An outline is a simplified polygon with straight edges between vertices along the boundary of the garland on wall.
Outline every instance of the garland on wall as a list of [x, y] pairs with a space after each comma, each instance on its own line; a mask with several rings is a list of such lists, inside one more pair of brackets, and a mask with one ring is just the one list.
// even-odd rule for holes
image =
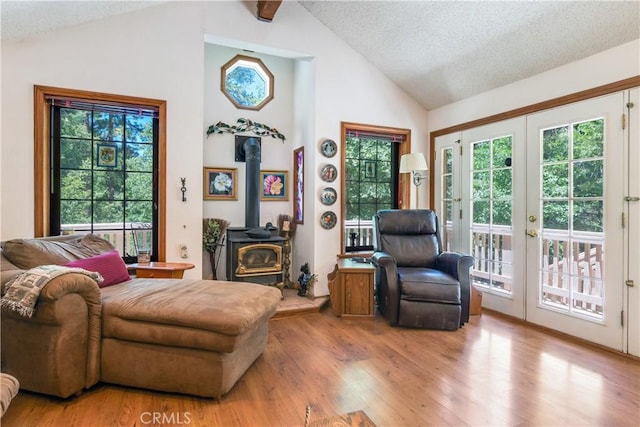
[[272, 128], [265, 124], [254, 122], [248, 119], [240, 118], [237, 121], [237, 125], [232, 126], [219, 121], [214, 125], [209, 126], [206, 133], [207, 137], [212, 134], [218, 134], [229, 133], [234, 134], [238, 132], [252, 132], [259, 136], [270, 136], [282, 140], [283, 143], [286, 137], [275, 128]]

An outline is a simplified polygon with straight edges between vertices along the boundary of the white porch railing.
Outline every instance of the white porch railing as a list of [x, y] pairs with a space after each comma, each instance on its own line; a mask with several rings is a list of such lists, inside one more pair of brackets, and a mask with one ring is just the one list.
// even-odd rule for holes
[[350, 221], [345, 221], [345, 226], [344, 241], [343, 243], [344, 247], [351, 246], [373, 246], [373, 220], [366, 220], [356, 221], [352, 220]]
[[471, 254], [474, 258], [474, 262], [472, 272], [474, 283], [483, 287], [493, 288], [497, 291], [511, 293], [513, 288], [513, 265], [512, 242], [512, 231], [511, 227], [503, 226], [494, 226], [473, 224], [471, 232]]
[[[551, 230], [543, 230], [540, 266], [540, 297], [542, 303], [567, 311], [575, 311], [598, 317], [603, 316], [604, 281], [604, 236], [601, 232], [569, 237], [566, 232], [555, 232]], [[474, 284], [487, 290], [491, 289], [497, 292], [511, 292], [513, 284], [513, 261], [511, 229], [507, 227], [481, 225], [473, 224], [471, 255], [475, 258], [472, 272]], [[451, 250], [450, 241], [452, 226], [449, 222], [443, 226], [443, 243], [445, 250]]]
[[564, 233], [556, 235], [552, 232], [546, 231], [542, 240], [541, 277], [542, 287], [541, 294], [542, 302], [555, 307], [602, 317], [604, 308], [604, 235], [600, 233], [590, 233], [594, 236], [583, 236], [570, 238]]
[[124, 223], [124, 230], [121, 223], [97, 223], [93, 225], [93, 233], [91, 224], [64, 224], [61, 226], [62, 234], [87, 234], [92, 233], [110, 242], [117, 249], [121, 256], [137, 256], [136, 243], [136, 239], [140, 249], [152, 249], [153, 230], [149, 228], [151, 224], [137, 223]]

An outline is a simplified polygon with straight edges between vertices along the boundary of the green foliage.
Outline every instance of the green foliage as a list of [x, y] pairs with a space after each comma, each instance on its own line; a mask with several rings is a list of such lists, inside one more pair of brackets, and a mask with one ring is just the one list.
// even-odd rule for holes
[[265, 98], [265, 89], [267, 84], [254, 68], [248, 67], [238, 66], [226, 75], [225, 84], [225, 89], [228, 95], [234, 98], [239, 105], [253, 107], [259, 105]]
[[511, 225], [512, 211], [512, 181], [513, 171], [511, 163], [512, 153], [512, 136], [477, 142], [472, 145], [473, 155], [472, 189], [473, 207], [473, 222], [478, 224]]
[[604, 119], [599, 119], [595, 120], [573, 124], [574, 131], [573, 136], [573, 155], [574, 159], [584, 159], [598, 157], [602, 157], [604, 154]]
[[229, 224], [229, 222], [223, 219], [215, 218], [205, 218], [203, 221], [203, 249], [211, 253], [214, 253], [220, 245], [220, 241], [224, 234]]
[[453, 171], [453, 150], [450, 146], [449, 148], [446, 148], [443, 152], [443, 157], [444, 170], [445, 174], [451, 174]]
[[[562, 230], [568, 230], [571, 223], [577, 231], [601, 232], [603, 228], [604, 162], [604, 123], [602, 119], [589, 121], [542, 130], [542, 198], [543, 228]], [[473, 144], [472, 196], [473, 200], [473, 222], [480, 224], [510, 225], [512, 206], [512, 167], [507, 165], [507, 160], [512, 157], [511, 137], [504, 137], [491, 140], [481, 141]], [[445, 192], [450, 199], [451, 184], [445, 179]]]
[[[61, 224], [88, 223], [113, 223], [132, 222], [151, 223], [153, 216], [152, 196], [153, 192], [153, 118], [96, 112], [92, 115], [90, 111], [62, 108], [60, 112], [60, 130], [61, 134], [60, 153]], [[94, 159], [98, 144], [105, 144], [115, 145], [117, 152], [117, 167], [98, 167]]]
[[543, 143], [543, 161], [546, 162], [568, 160], [569, 136], [569, 126], [563, 126], [561, 127], [544, 130], [542, 135]]
[[238, 132], [252, 132], [259, 136], [270, 136], [279, 139], [283, 142], [285, 141], [285, 136], [279, 132], [276, 128], [272, 128], [265, 124], [254, 122], [248, 119], [243, 118], [239, 118], [236, 125], [231, 126], [225, 123], [219, 121], [214, 125], [209, 126], [206, 132], [207, 137], [213, 134], [218, 134], [229, 133], [234, 134]]
[[571, 222], [575, 231], [601, 232], [603, 228], [604, 162], [602, 158], [604, 154], [604, 120], [597, 119], [549, 129], [543, 131], [543, 163], [542, 167], [543, 227], [553, 229], [568, 230]]
[[384, 139], [348, 136], [346, 141], [345, 160], [346, 212], [346, 220], [371, 220], [374, 214], [381, 209], [388, 209], [394, 207], [394, 201], [392, 197], [392, 178], [393, 166], [390, 160], [392, 156], [392, 143]]
[[569, 220], [568, 215], [569, 209], [569, 205], [568, 201], [542, 201], [542, 208], [543, 216], [542, 220], [543, 228], [548, 229], [565, 230], [569, 230]]

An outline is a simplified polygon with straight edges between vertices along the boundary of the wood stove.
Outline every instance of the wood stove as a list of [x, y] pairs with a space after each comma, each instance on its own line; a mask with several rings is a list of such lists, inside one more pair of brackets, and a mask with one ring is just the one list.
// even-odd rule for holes
[[271, 285], [282, 282], [283, 278], [283, 247], [285, 239], [277, 235], [277, 230], [272, 231], [270, 237], [254, 238], [249, 237], [246, 233], [249, 229], [240, 227], [227, 228], [226, 246], [227, 250], [226, 256], [227, 262], [227, 280], [259, 283]]
[[245, 221], [245, 227], [231, 227], [227, 229], [226, 240], [226, 263], [227, 281], [240, 281], [274, 285], [283, 282], [283, 247], [286, 239], [278, 235], [277, 229], [260, 228], [259, 224], [260, 212], [260, 194], [261, 184], [259, 175], [261, 156], [261, 139], [257, 137], [237, 136], [236, 135], [236, 161], [242, 161], [246, 162]]

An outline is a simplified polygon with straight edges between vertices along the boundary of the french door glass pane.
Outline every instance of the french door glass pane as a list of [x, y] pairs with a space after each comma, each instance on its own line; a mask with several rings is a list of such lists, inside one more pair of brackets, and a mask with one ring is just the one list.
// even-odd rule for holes
[[569, 203], [566, 201], [543, 201], [543, 217], [542, 219], [543, 229], [568, 230], [569, 226]]
[[604, 169], [603, 160], [591, 160], [589, 161], [575, 161], [573, 169], [573, 194], [575, 198], [584, 197], [603, 197], [603, 175]]
[[473, 170], [481, 170], [490, 168], [491, 154], [490, 152], [491, 148], [491, 142], [489, 141], [476, 142], [478, 143], [473, 144]]
[[542, 239], [540, 300], [542, 304], [563, 311], [578, 313], [598, 318], [603, 316], [603, 297], [604, 293], [602, 277], [604, 249], [604, 120], [598, 119], [546, 129], [541, 132], [542, 160], [541, 168], [542, 178], [541, 196], [542, 208]]
[[574, 231], [584, 231], [589, 232], [602, 233], [603, 229], [603, 224], [604, 208], [602, 200], [596, 200], [592, 201], [574, 201], [573, 220], [573, 227]]
[[441, 184], [441, 192], [440, 196], [442, 205], [441, 211], [444, 215], [443, 222], [443, 243], [445, 251], [451, 250], [451, 241], [453, 229], [453, 173], [453, 150], [450, 146], [441, 150], [442, 167]]
[[569, 151], [568, 149], [569, 145], [568, 144], [569, 127], [567, 126], [549, 129], [543, 131], [543, 158], [544, 162], [558, 161], [567, 160]]
[[473, 271], [474, 283], [490, 292], [511, 294], [513, 273], [511, 240], [512, 234], [512, 197], [513, 189], [512, 150], [513, 136], [505, 136], [489, 140], [481, 141], [472, 144], [471, 199], [472, 212], [471, 239], [472, 245], [471, 252], [475, 261]]

